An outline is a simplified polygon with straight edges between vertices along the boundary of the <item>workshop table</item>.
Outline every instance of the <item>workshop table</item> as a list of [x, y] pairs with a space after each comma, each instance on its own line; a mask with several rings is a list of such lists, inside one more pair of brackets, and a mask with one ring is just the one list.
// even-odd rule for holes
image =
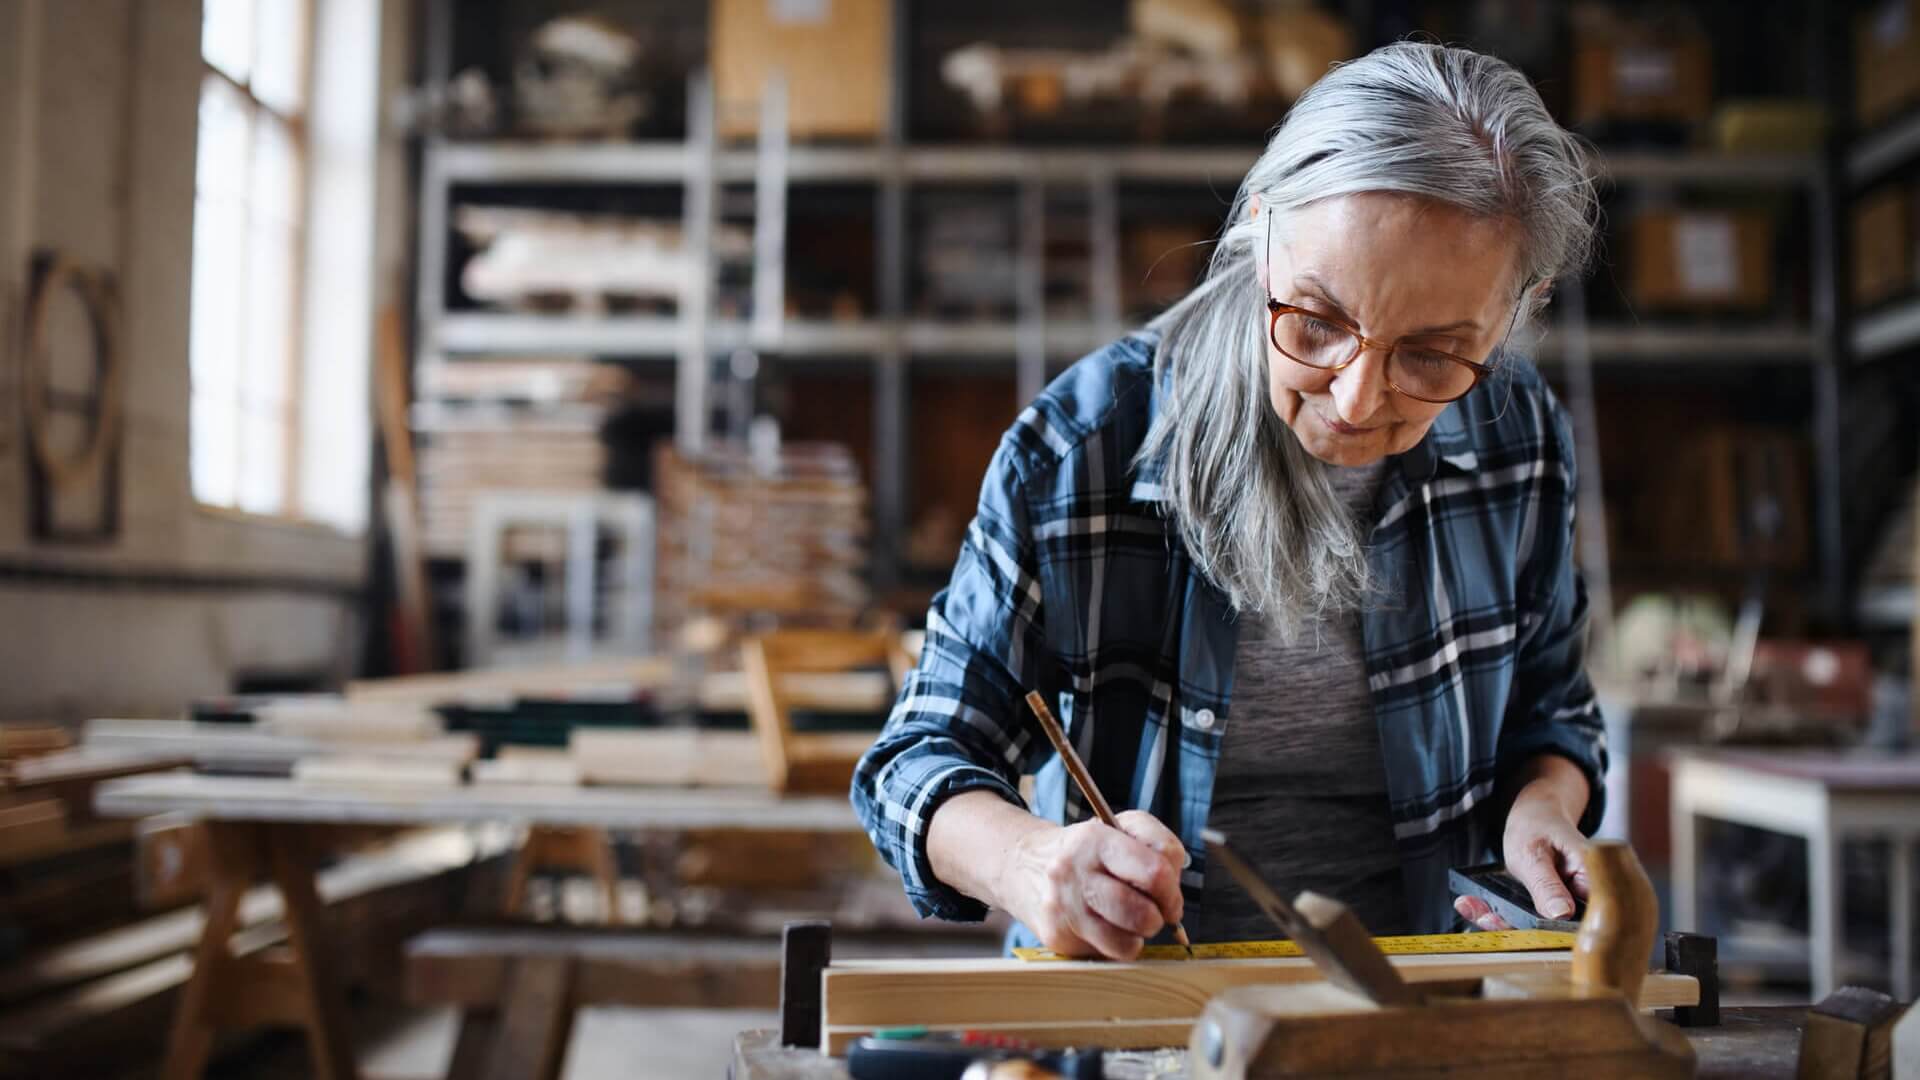
[[1701, 927], [1698, 886], [1705, 822], [1711, 818], [1802, 837], [1807, 841], [1810, 903], [1810, 963], [1813, 1000], [1822, 1000], [1838, 986], [1844, 900], [1841, 848], [1848, 839], [1884, 838], [1890, 843], [1890, 963], [1893, 994], [1904, 1001], [1913, 997], [1913, 845], [1920, 832], [1920, 756], [1816, 751], [1676, 751], [1672, 761], [1671, 813], [1673, 926]]
[[[1790, 1080], [1795, 1077], [1800, 1039], [1807, 1009], [1803, 1006], [1721, 1009], [1722, 1024], [1711, 1027], [1681, 1028], [1697, 1055], [1699, 1080]], [[845, 1059], [824, 1056], [816, 1049], [783, 1048], [777, 1031], [750, 1030], [737, 1037], [729, 1073], [731, 1080], [849, 1080]], [[1125, 1053], [1123, 1062], [1107, 1066], [1107, 1075], [1135, 1080], [1178, 1080], [1187, 1076], [1184, 1051]]]
[[[196, 818], [207, 828], [208, 880], [204, 930], [195, 951], [193, 973], [181, 993], [162, 1074], [168, 1080], [188, 1080], [201, 1074], [217, 1031], [276, 1024], [291, 1024], [306, 1029], [316, 1078], [342, 1080], [355, 1076], [353, 1051], [346, 1029], [344, 991], [326, 945], [313, 877], [326, 848], [324, 830], [344, 825], [424, 825], [506, 823], [533, 826], [585, 826], [640, 831], [718, 829], [843, 832], [860, 828], [844, 796], [781, 797], [762, 790], [471, 786], [431, 789], [302, 784], [288, 779], [205, 776], [180, 771], [106, 782], [95, 791], [95, 811], [104, 816], [139, 817], [172, 812]], [[289, 949], [256, 956], [236, 957], [229, 948], [242, 895], [262, 876], [270, 876], [283, 895]]]

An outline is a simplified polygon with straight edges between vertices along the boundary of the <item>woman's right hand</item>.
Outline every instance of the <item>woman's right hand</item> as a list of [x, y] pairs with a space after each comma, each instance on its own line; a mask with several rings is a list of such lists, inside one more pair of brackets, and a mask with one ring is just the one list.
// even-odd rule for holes
[[1145, 811], [1132, 810], [1116, 815], [1117, 829], [1095, 820], [1025, 832], [1012, 846], [1002, 870], [999, 894], [1008, 910], [1034, 931], [1046, 947], [1064, 956], [1103, 956], [1120, 961], [1137, 958], [1146, 940], [1182, 918], [1184, 904], [1179, 875], [1189, 860], [1181, 842], [1166, 826]]

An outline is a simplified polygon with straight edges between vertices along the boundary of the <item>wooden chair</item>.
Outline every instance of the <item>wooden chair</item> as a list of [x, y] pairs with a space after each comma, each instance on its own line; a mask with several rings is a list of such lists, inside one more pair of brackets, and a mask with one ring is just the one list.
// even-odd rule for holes
[[[742, 659], [748, 682], [750, 719], [762, 745], [770, 789], [782, 792], [844, 793], [850, 784], [857, 759], [873, 742], [874, 732], [796, 733], [791, 722], [792, 695], [785, 683], [789, 676], [843, 673], [868, 666], [894, 670], [902, 647], [899, 634], [887, 631], [795, 630], [774, 631], [747, 639], [742, 646]], [[816, 687], [807, 697], [817, 702], [822, 696]]]

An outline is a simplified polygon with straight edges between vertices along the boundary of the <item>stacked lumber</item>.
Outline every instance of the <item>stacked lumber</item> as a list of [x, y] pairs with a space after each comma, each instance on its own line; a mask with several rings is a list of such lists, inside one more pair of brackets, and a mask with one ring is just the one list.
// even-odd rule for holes
[[[191, 972], [191, 953], [205, 921], [197, 905], [154, 915], [57, 946], [41, 949], [0, 968], [0, 1076], [96, 1076], [113, 1072], [112, 1067], [157, 1058], [176, 993]], [[445, 828], [418, 831], [344, 857], [318, 874], [317, 891], [330, 910], [329, 947], [338, 950], [350, 979], [397, 960], [380, 953], [412, 933], [461, 915], [447, 907], [467, 890], [446, 888], [447, 875], [471, 876], [479, 862], [503, 853], [509, 833]], [[271, 885], [251, 889], [240, 905], [234, 952], [244, 956], [269, 949], [284, 939], [281, 896]], [[384, 979], [367, 986], [392, 985]]]
[[[85, 726], [85, 745], [91, 752], [175, 757], [206, 771], [295, 776], [297, 764], [308, 760], [343, 758], [359, 761], [366, 774], [359, 778], [377, 780], [380, 770], [389, 765], [402, 774], [430, 765], [453, 769], [454, 776], [478, 755], [479, 742], [472, 734], [445, 734], [439, 718], [421, 710], [394, 710], [385, 706], [367, 708], [342, 702], [332, 705], [307, 704], [283, 713], [263, 708], [252, 723], [140, 719], [95, 719]], [[329, 765], [315, 775], [338, 776]]]
[[[105, 780], [180, 766], [180, 758], [79, 748], [17, 760], [0, 783], [0, 931], [34, 942], [89, 930], [128, 916], [134, 910], [132, 844], [134, 822], [96, 817], [92, 808], [94, 786]], [[11, 941], [0, 935], [0, 956], [10, 951]]]
[[63, 750], [71, 746], [71, 739], [65, 728], [51, 725], [0, 725], [0, 777], [8, 772], [14, 762]]
[[[478, 493], [489, 490], [528, 490], [548, 492], [588, 492], [602, 489], [607, 453], [598, 433], [600, 409], [586, 406], [530, 411], [481, 406], [462, 407], [442, 406], [432, 410], [430, 422], [423, 422], [416, 409], [416, 430], [424, 437], [419, 453], [419, 492], [425, 552], [432, 557], [463, 558], [468, 550], [470, 526]], [[564, 538], [557, 531], [521, 530], [505, 540], [509, 558], [558, 560], [564, 557]]]
[[849, 625], [870, 600], [862, 575], [869, 556], [868, 494], [853, 455], [843, 446], [825, 443], [792, 444], [757, 460], [739, 445], [720, 446], [692, 459], [665, 443], [656, 452], [655, 478], [658, 525], [654, 614], [657, 640], [668, 640], [678, 627], [699, 613], [743, 616], [768, 613], [791, 619]]

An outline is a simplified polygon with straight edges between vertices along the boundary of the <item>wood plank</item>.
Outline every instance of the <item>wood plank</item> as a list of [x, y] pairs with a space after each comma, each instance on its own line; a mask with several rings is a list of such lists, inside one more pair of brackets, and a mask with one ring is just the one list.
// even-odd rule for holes
[[[358, 744], [337, 740], [278, 734], [245, 725], [199, 722], [184, 720], [141, 720], [99, 719], [87, 722], [86, 739], [89, 747], [189, 758], [196, 764], [248, 763], [289, 767], [299, 759], [359, 752]], [[381, 755], [467, 763], [478, 755], [479, 739], [472, 734], [450, 734], [381, 744]]]
[[453, 788], [462, 785], [465, 765], [460, 761], [389, 757], [370, 754], [342, 754], [332, 756], [302, 759], [294, 763], [292, 777], [296, 783], [314, 785], [391, 787], [401, 790], [428, 788]]
[[[896, 697], [891, 672], [871, 671], [844, 672], [791, 672], [781, 676], [780, 685], [789, 708], [807, 711], [884, 715], [891, 707]], [[742, 670], [708, 673], [703, 679], [698, 707], [709, 713], [747, 712], [750, 697], [748, 676]]]
[[595, 728], [575, 728], [569, 739], [569, 753], [583, 784], [684, 786], [766, 787], [767, 775], [759, 742], [753, 733], [682, 728]]
[[7, 805], [0, 805], [0, 857], [18, 857], [20, 853], [42, 850], [56, 846], [67, 834], [67, 811], [64, 803], [56, 799], [36, 799]]
[[128, 778], [104, 784], [95, 798], [100, 812], [129, 817], [181, 811], [207, 820], [279, 821], [324, 824], [460, 824], [483, 821], [641, 829], [755, 828], [806, 831], [857, 831], [860, 827], [845, 796], [780, 797], [749, 789], [682, 789], [606, 788], [493, 785], [430, 791], [403, 791], [299, 785], [288, 779], [198, 775], [179, 773]]
[[545, 667], [512, 669], [485, 669], [449, 674], [433, 674], [353, 681], [345, 688], [348, 699], [357, 702], [409, 702], [425, 704], [480, 704], [509, 703], [520, 698], [566, 699], [581, 694], [592, 696], [614, 690], [636, 699], [670, 685], [673, 675], [672, 661], [661, 656]]
[[[1319, 981], [1321, 973], [1304, 957], [1251, 960], [1180, 960], [1131, 963], [1071, 962], [1032, 963], [1016, 960], [956, 960], [940, 962], [876, 960], [836, 962], [823, 975], [826, 1027], [912, 1025], [934, 1020], [983, 1025], [1088, 1019], [1147, 1020], [1196, 1017], [1214, 995], [1233, 986]], [[1569, 973], [1568, 952], [1391, 956], [1395, 968], [1410, 982], [1446, 981], [1534, 971]], [[1690, 976], [1650, 975], [1639, 999], [1643, 1009], [1695, 1004], [1699, 985]]]
[[78, 826], [70, 825], [57, 829], [35, 828], [10, 841], [0, 841], [0, 866], [10, 866], [61, 855], [131, 841], [135, 824], [130, 821], [94, 820]]
[[418, 703], [356, 702], [342, 699], [296, 699], [264, 705], [255, 711], [254, 730], [269, 734], [336, 741], [380, 743], [426, 739], [445, 734], [444, 721], [427, 707]]
[[488, 1080], [558, 1080], [573, 1016], [572, 997], [573, 968], [571, 959], [558, 956], [542, 956], [517, 960], [494, 1044], [495, 1049], [483, 1075]]
[[494, 759], [477, 760], [469, 766], [470, 781], [475, 784], [521, 784], [576, 785], [584, 781], [569, 749], [563, 748], [508, 746], [499, 747]]

